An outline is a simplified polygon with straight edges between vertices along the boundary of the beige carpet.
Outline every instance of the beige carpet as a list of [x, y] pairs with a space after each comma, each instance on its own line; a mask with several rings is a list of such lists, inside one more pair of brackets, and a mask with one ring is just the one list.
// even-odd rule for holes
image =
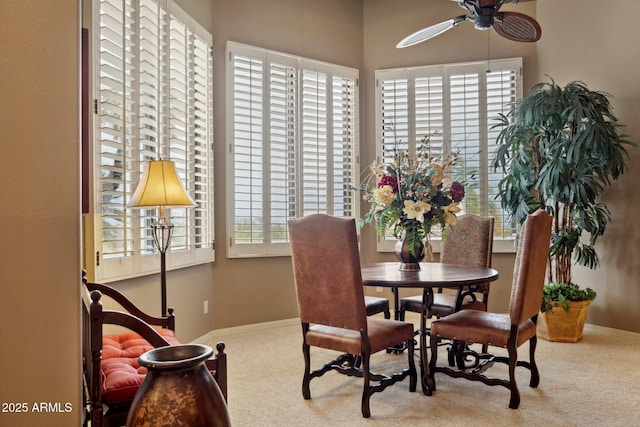
[[[640, 334], [632, 333], [587, 325], [582, 340], [576, 344], [552, 343], [540, 340], [536, 354], [541, 376], [540, 386], [534, 390], [528, 386], [528, 369], [517, 368], [521, 400], [519, 410], [508, 409], [509, 392], [506, 388], [451, 378], [443, 374], [436, 374], [437, 391], [430, 397], [424, 395], [419, 388], [415, 393], [408, 392], [408, 380], [396, 384], [371, 397], [371, 419], [362, 418], [360, 408], [362, 380], [330, 372], [311, 381], [311, 400], [304, 400], [301, 393], [303, 362], [301, 350], [301, 329], [297, 319], [216, 331], [197, 341], [213, 346], [217, 340], [223, 340], [227, 346], [229, 373], [229, 413], [235, 427], [256, 426], [479, 426], [640, 426]], [[389, 355], [383, 352], [372, 356], [373, 369], [385, 374], [406, 364], [406, 355]], [[313, 369], [330, 360], [335, 353], [313, 348], [311, 357]], [[528, 355], [528, 345], [519, 349], [521, 355]]]

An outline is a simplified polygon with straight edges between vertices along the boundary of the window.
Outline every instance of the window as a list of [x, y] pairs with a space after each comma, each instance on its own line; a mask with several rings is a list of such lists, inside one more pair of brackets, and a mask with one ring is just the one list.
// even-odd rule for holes
[[180, 177], [198, 206], [192, 209], [170, 209], [169, 215], [175, 227], [170, 251], [167, 255], [167, 268], [174, 268], [213, 260], [213, 202], [212, 145], [213, 141], [212, 88], [212, 37], [171, 0], [96, 0], [94, 31], [95, 96], [94, 141], [95, 156], [94, 167], [95, 220], [96, 278], [105, 281], [119, 279], [159, 271], [159, 259], [151, 234], [150, 224], [158, 217], [157, 209], [133, 210], [125, 208], [142, 171], [145, 161], [162, 158], [174, 161]]
[[[498, 183], [503, 175], [492, 166], [499, 129], [492, 129], [499, 113], [506, 113], [512, 103], [522, 97], [521, 59], [491, 60], [489, 70], [486, 62], [431, 66], [376, 71], [376, 140], [380, 142], [377, 148], [377, 156], [384, 161], [395, 145], [412, 153], [425, 137], [429, 137], [429, 146], [434, 155], [458, 153], [460, 160], [457, 170], [453, 171], [454, 179], [461, 180], [473, 176], [473, 180], [466, 184], [466, 195], [461, 206], [462, 212], [495, 217], [494, 249], [513, 252], [514, 227], [503, 210], [497, 196]], [[388, 239], [379, 239], [378, 250], [392, 250], [394, 241]]]
[[357, 192], [358, 160], [358, 70], [351, 69], [230, 42], [228, 46], [227, 88], [228, 92], [228, 164], [227, 173], [229, 257], [256, 256], [272, 256], [289, 254], [287, 220], [319, 211], [342, 217], [357, 217], [359, 200]]

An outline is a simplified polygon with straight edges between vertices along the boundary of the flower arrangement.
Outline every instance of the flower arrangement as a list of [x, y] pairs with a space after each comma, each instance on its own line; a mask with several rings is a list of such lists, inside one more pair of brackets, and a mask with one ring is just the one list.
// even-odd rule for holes
[[433, 227], [438, 225], [442, 227], [443, 239], [446, 224], [455, 225], [457, 219], [456, 214], [460, 212], [459, 204], [465, 196], [465, 188], [463, 183], [451, 180], [450, 174], [458, 159], [456, 154], [446, 158], [431, 155], [429, 148], [429, 139], [427, 135], [417, 149], [415, 158], [411, 157], [406, 150], [394, 149], [391, 163], [374, 163], [370, 166], [371, 172], [363, 181], [361, 187], [365, 200], [371, 202], [371, 209], [358, 223], [360, 227], [367, 223], [374, 223], [378, 235], [385, 235], [386, 230], [391, 230], [394, 236], [399, 239], [404, 231], [410, 254], [419, 258], [424, 247], [429, 254], [431, 250], [428, 239]]

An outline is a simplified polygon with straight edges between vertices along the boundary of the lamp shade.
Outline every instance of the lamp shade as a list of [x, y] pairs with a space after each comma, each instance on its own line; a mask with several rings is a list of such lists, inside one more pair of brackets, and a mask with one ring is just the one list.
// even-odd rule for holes
[[176, 172], [174, 161], [164, 160], [147, 161], [142, 175], [140, 181], [127, 206], [128, 208], [161, 206], [172, 207], [195, 207], [196, 203], [186, 191]]

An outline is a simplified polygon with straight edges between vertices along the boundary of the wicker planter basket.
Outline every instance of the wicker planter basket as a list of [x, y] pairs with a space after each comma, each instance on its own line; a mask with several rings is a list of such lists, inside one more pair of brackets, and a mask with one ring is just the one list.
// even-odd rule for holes
[[555, 342], [569, 342], [574, 343], [580, 340], [582, 337], [583, 330], [591, 301], [578, 301], [571, 302], [569, 311], [565, 311], [562, 306], [554, 307], [549, 311], [539, 314], [537, 325], [537, 335], [544, 340]]

